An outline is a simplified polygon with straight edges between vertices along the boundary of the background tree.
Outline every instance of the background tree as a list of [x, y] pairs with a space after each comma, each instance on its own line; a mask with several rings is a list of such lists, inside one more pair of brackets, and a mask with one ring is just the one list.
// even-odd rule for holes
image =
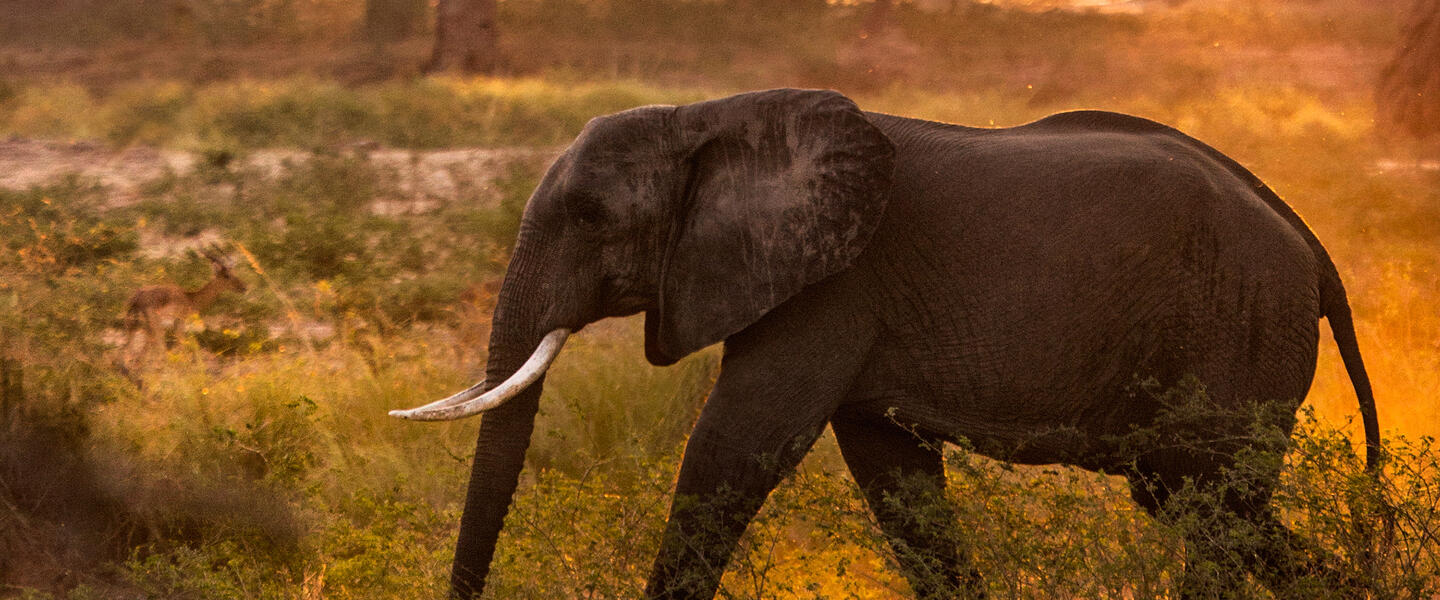
[[500, 65], [498, 50], [497, 8], [496, 0], [439, 0], [436, 6], [436, 40], [432, 57], [426, 68], [429, 72], [448, 71], [482, 74], [494, 73]]
[[875, 0], [864, 18], [861, 31], [862, 37], [872, 37], [879, 34], [889, 25], [890, 17], [893, 7], [893, 0]]
[[1440, 0], [1415, 0], [1403, 26], [1401, 44], [1391, 61], [1382, 71], [1378, 93], [1378, 116], [1382, 126], [1423, 139], [1440, 134]]
[[364, 39], [379, 43], [391, 42], [407, 38], [418, 33], [423, 23], [427, 6], [426, 0], [366, 0], [362, 31]]

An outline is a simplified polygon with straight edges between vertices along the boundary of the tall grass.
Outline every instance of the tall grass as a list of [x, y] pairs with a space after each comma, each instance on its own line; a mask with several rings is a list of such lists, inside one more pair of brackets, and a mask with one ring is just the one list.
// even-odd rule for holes
[[74, 138], [101, 138], [118, 145], [141, 143], [203, 150], [281, 147], [336, 149], [357, 141], [372, 141], [405, 148], [430, 148], [472, 145], [556, 145], [570, 140], [591, 117], [646, 104], [687, 102], [703, 98], [697, 91], [663, 89], [639, 82], [570, 82], [533, 79], [492, 79], [470, 80], [439, 78], [389, 82], [353, 88], [319, 80], [303, 78], [273, 81], [241, 80], [199, 85], [170, 81], [131, 82], [101, 95], [69, 84], [27, 86], [7, 101], [0, 101], [0, 132], [28, 136]]
[[[52, 597], [433, 598], [443, 590], [476, 423], [417, 426], [394, 421], [384, 411], [419, 404], [469, 384], [482, 363], [490, 303], [520, 211], [543, 165], [524, 163], [494, 176], [497, 203], [470, 193], [411, 214], [374, 210], [372, 200], [402, 197], [398, 177], [348, 149], [354, 141], [408, 148], [564, 144], [593, 116], [648, 103], [679, 103], [763, 86], [815, 86], [840, 88], [867, 109], [981, 126], [1013, 126], [1064, 108], [1111, 108], [1154, 118], [1195, 135], [1252, 168], [1302, 214], [1330, 250], [1347, 284], [1391, 456], [1381, 488], [1394, 510], [1394, 530], [1377, 527], [1375, 580], [1393, 598], [1435, 596], [1440, 469], [1433, 437], [1440, 434], [1440, 175], [1413, 167], [1421, 151], [1374, 136], [1363, 66], [1387, 49], [1392, 16], [1380, 3], [1193, 3], [1141, 17], [1010, 10], [987, 2], [936, 16], [899, 3], [894, 33], [872, 41], [855, 37], [863, 14], [846, 3], [810, 3], [790, 12], [745, 13], [724, 2], [502, 2], [513, 76], [469, 79], [407, 77], [425, 44], [357, 49], [334, 39], [298, 41], [296, 36], [359, 20], [358, 1], [202, 3], [191, 25], [117, 20], [120, 30], [157, 31], [154, 46], [100, 48], [115, 55], [61, 72], [20, 52], [0, 79], [0, 134], [181, 147], [199, 153], [199, 167], [143, 184], [133, 204], [80, 177], [0, 196], [0, 568], [1, 596]], [[680, 448], [718, 368], [713, 349], [663, 371], [643, 364], [640, 323], [632, 319], [597, 323], [579, 335], [552, 370], [520, 491], [499, 548], [490, 597], [614, 598], [638, 595], [658, 544]], [[1180, 576], [1185, 522], [1161, 524], [1134, 506], [1119, 479], [1071, 469], [1014, 467], [952, 448], [948, 457], [950, 500], [994, 598], [1166, 597]], [[909, 594], [894, 552], [879, 532], [827, 436], [763, 509], [721, 585], [729, 598], [898, 598]], [[1274, 506], [1300, 533], [1343, 558], [1360, 555], [1355, 513], [1373, 499], [1356, 457], [1360, 433], [1353, 391], [1328, 338]], [[209, 274], [204, 258], [182, 249], [213, 238], [230, 242], [252, 291], [227, 298], [138, 371], [139, 388], [118, 369], [113, 341], [126, 296], [140, 285], [169, 282], [195, 287]], [[243, 158], [275, 146], [301, 149], [307, 157], [262, 173]], [[1315, 65], [1307, 51], [1334, 47], [1335, 64]], [[221, 11], [261, 6], [233, 20]]]
[[[387, 419], [384, 410], [422, 403], [466, 385], [481, 361], [486, 302], [521, 205], [539, 174], [534, 166], [496, 173], [501, 201], [483, 208], [452, 202], [415, 214], [374, 213], [365, 199], [394, 193], [395, 176], [355, 155], [325, 151], [271, 173], [257, 173], [215, 154], [193, 173], [176, 173], [142, 189], [140, 202], [113, 207], [101, 189], [80, 180], [0, 196], [0, 225], [6, 237], [0, 305], [7, 373], [5, 403], [8, 515], [0, 542], [14, 550], [0, 572], [33, 595], [429, 597], [441, 593], [475, 424], [413, 426]], [[1400, 597], [1424, 597], [1436, 583], [1433, 509], [1437, 480], [1434, 419], [1435, 297], [1429, 179], [1423, 173], [1362, 171], [1343, 177], [1337, 165], [1370, 164], [1386, 152], [1365, 137], [1363, 119], [1293, 90], [1254, 88], [1166, 108], [1174, 118], [1249, 163], [1305, 214], [1331, 248], [1347, 279], [1392, 453], [1385, 490], [1401, 518], [1380, 551], [1383, 584]], [[524, 482], [497, 558], [492, 596], [632, 596], [644, 583], [663, 522], [679, 448], [717, 369], [713, 352], [661, 371], [643, 365], [638, 321], [601, 322], [582, 333], [551, 374]], [[1132, 505], [1118, 479], [1067, 469], [1014, 468], [960, 452], [950, 456], [951, 496], [994, 596], [1010, 598], [1160, 596], [1173, 588], [1185, 553], [1176, 526], [1159, 524]], [[729, 598], [893, 598], [908, 594], [893, 552], [877, 530], [827, 438], [794, 478], [774, 494], [723, 581]], [[103, 341], [131, 289], [160, 279], [195, 286], [207, 275], [201, 256], [140, 250], [141, 232], [159, 230], [173, 242], [200, 231], [241, 243], [255, 260], [241, 269], [252, 284], [142, 370], [139, 390], [114, 369], [115, 351]], [[1358, 487], [1354, 395], [1327, 341], [1310, 403], [1315, 415], [1297, 435], [1278, 507], [1305, 534], [1349, 557], [1352, 501]], [[896, 89], [859, 99], [890, 111], [1001, 124], [1027, 120], [1034, 109], [973, 99], [956, 102]], [[48, 481], [17, 467], [36, 446], [60, 453], [82, 479], [59, 483], [77, 500], [72, 512], [39, 510], [35, 494], [14, 496], [16, 481]], [[85, 538], [59, 534], [76, 524], [74, 509], [107, 515]], [[59, 580], [18, 573], [79, 573]], [[1287, 156], [1298, 149], [1317, 159], [1298, 163]], [[302, 336], [294, 323], [328, 333]]]

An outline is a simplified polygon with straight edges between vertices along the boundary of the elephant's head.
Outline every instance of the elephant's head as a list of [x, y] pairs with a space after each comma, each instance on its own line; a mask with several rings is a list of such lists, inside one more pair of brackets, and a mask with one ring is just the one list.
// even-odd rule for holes
[[465, 597], [480, 590], [528, 447], [544, 371], [569, 334], [600, 318], [646, 312], [646, 353], [650, 362], [663, 366], [740, 331], [808, 285], [847, 267], [864, 247], [882, 215], [892, 172], [894, 146], [847, 97], [827, 91], [771, 90], [682, 106], [648, 106], [594, 119], [549, 170], [527, 204], [493, 319], [486, 381], [452, 397], [393, 415], [420, 420], [451, 419], [488, 411], [481, 427], [451, 580], [456, 594]]

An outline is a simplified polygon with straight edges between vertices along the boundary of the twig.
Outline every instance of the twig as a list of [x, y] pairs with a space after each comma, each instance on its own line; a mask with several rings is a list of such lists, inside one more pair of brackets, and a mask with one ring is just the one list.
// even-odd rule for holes
[[293, 331], [301, 338], [312, 359], [317, 351], [313, 341], [308, 333], [301, 325], [298, 310], [290, 299], [274, 282], [268, 275], [251, 252], [241, 243], [233, 240], [232, 244], [240, 251], [254, 271], [266, 284], [285, 308], [286, 317], [290, 320]]

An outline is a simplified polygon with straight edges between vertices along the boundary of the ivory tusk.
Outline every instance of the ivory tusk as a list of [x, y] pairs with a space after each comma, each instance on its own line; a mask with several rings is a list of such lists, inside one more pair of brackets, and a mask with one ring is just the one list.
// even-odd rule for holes
[[413, 409], [389, 411], [389, 415], [397, 418], [420, 421], [440, 421], [464, 418], [495, 408], [527, 388], [542, 376], [557, 356], [571, 332], [568, 328], [559, 328], [547, 334], [524, 364], [505, 381], [488, 392], [483, 392], [485, 384], [484, 380], [452, 396]]

